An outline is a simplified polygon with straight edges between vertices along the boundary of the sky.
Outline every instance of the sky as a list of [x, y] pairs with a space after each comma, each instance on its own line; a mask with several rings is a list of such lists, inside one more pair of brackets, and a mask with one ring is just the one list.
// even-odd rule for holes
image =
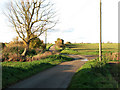
[[[100, 7], [99, 2], [101, 0], [50, 0], [55, 3], [55, 5], [57, 12], [59, 20], [59, 23], [56, 25], [55, 30], [52, 31], [47, 33], [47, 42], [52, 43], [58, 39], [56, 38], [60, 38], [62, 39], [66, 42], [69, 41], [73, 43], [79, 43], [83, 42], [88, 43], [98, 43], [99, 41], [100, 22], [100, 10], [99, 12]], [[107, 41], [114, 42], [118, 43], [118, 3], [120, 0], [102, 0], [102, 42], [109, 42]], [[0, 0], [0, 42], [10, 42], [13, 38], [17, 36], [17, 35], [13, 28], [10, 27], [7, 18], [3, 15], [2, 10], [5, 10], [5, 2], [7, 2], [10, 0]], [[44, 33], [41, 37], [40, 35], [40, 39], [44, 40], [45, 35]]]

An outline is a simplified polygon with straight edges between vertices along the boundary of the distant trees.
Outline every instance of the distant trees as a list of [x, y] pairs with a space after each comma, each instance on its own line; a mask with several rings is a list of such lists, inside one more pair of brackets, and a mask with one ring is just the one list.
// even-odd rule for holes
[[[57, 20], [54, 19], [55, 15], [56, 12], [53, 9], [53, 4], [52, 4], [46, 0], [24, 0], [16, 1], [14, 0], [14, 3], [12, 0], [11, 2], [8, 9], [7, 13], [5, 13], [13, 27], [15, 28], [15, 30], [17, 33], [19, 37], [20, 38], [22, 39], [26, 47], [25, 48], [24, 53], [23, 51], [22, 56], [26, 56], [26, 52], [29, 51], [29, 46], [30, 42], [36, 38], [37, 38], [42, 34], [49, 29], [51, 29], [56, 25], [57, 21]], [[32, 36], [35, 35], [34, 37]]]
[[65, 48], [64, 40], [59, 38], [58, 37], [56, 42], [55, 40], [55, 42], [56, 48], [55, 46], [56, 50], [61, 50]]

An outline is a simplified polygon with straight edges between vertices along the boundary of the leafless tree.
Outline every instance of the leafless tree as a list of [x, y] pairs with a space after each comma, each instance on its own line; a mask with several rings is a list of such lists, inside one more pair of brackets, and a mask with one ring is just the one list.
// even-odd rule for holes
[[21, 54], [24, 56], [25, 56], [27, 51], [29, 51], [29, 45], [30, 41], [36, 38], [37, 38], [46, 31], [53, 28], [56, 24], [58, 20], [55, 20], [56, 13], [53, 7], [53, 4], [46, 0], [22, 0], [16, 1], [18, 0], [14, 1], [16, 0], [12, 1], [11, 1], [9, 6], [8, 11], [9, 12], [5, 13], [13, 27], [14, 27], [18, 35], [23, 41], [26, 46], [26, 47], [23, 53]]

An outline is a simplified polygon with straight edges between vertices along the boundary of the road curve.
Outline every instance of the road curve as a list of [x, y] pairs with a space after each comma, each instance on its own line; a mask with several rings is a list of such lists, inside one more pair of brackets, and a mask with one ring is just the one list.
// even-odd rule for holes
[[49, 48], [49, 51], [53, 52], [51, 51], [56, 51], [55, 47], [57, 46], [55, 44], [53, 45]]
[[87, 61], [81, 61], [81, 59], [77, 60], [76, 60], [65, 62], [64, 62], [56, 66], [46, 70], [35, 75], [16, 84], [9, 87], [10, 88], [67, 88], [73, 75], [74, 75], [78, 68], [79, 68]]

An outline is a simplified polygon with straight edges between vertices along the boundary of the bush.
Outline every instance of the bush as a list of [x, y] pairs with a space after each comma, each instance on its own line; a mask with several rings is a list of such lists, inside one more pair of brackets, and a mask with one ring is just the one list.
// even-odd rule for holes
[[2, 48], [5, 48], [6, 47], [5, 43], [2, 43]]
[[47, 57], [53, 54], [51, 53], [53, 52], [47, 51], [42, 54], [37, 54], [37, 55], [32, 57], [32, 60], [39, 60]]
[[60, 51], [64, 49], [65, 47], [64, 40], [59, 38], [58, 38], [56, 42], [55, 40], [56, 47], [54, 48], [58, 51]]
[[38, 48], [33, 49], [37, 52], [35, 53], [38, 54], [43, 51], [43, 50], [39, 48]]
[[18, 57], [18, 55], [23, 54], [21, 53], [24, 51], [24, 47], [20, 46], [12, 45], [14, 46], [9, 47], [5, 47], [2, 51], [2, 61], [6, 61], [10, 59], [8, 58], [12, 58], [12, 55], [14, 58], [14, 55], [17, 55], [16, 57]]
[[8, 59], [9, 53], [2, 53], [2, 62], [8, 60], [9, 58]]
[[46, 45], [44, 44], [45, 43], [41, 44], [40, 48], [44, 50], [46, 49]]
[[35, 49], [29, 49], [28, 53], [27, 51], [27, 56], [29, 57], [33, 57], [33, 56], [38, 54], [36, 53]]
[[18, 42], [14, 41], [11, 41], [8, 45], [7, 43], [7, 47], [20, 47], [18, 46], [22, 47], [26, 47], [25, 46], [23, 42], [24, 41], [16, 41]]
[[71, 42], [67, 42], [64, 44], [71, 44]]
[[9, 52], [13, 53], [17, 53], [22, 54], [23, 50], [24, 52], [24, 47], [20, 46], [10, 46], [12, 47], [8, 47], [4, 48], [3, 53], [6, 52], [11, 53]]
[[[36, 38], [32, 40], [31, 39], [29, 47], [32, 49], [32, 48], [36, 49], [34, 48], [38, 48], [45, 49], [46, 48], [45, 43], [44, 45], [43, 40], [38, 39], [40, 38]], [[32, 35], [31, 37], [38, 37], [36, 35]]]
[[42, 41], [38, 38], [35, 39], [30, 42], [30, 43], [29, 47], [32, 48], [40, 48], [40, 47], [43, 43], [43, 41]]
[[55, 40], [55, 44], [57, 45], [61, 45], [64, 44], [64, 40], [59, 38], [58, 37], [56, 42]]

